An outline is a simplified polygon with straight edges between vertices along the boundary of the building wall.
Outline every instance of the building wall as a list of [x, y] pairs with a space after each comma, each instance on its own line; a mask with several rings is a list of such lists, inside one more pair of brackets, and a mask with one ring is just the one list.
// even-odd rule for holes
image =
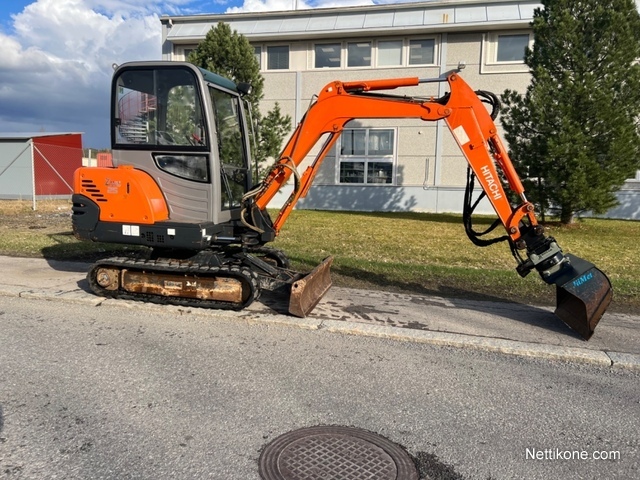
[[33, 158], [35, 174], [35, 190], [36, 196], [46, 196], [69, 195], [73, 194], [73, 176], [76, 169], [82, 166], [82, 138], [80, 134], [63, 134], [33, 138]]
[[82, 166], [82, 141], [81, 134], [60, 134], [42, 135], [34, 134], [34, 137], [0, 139], [0, 198], [15, 199], [32, 199], [35, 190], [35, 196], [68, 196], [72, 195], [73, 175], [76, 169]]
[[0, 140], [0, 198], [30, 198], [32, 194], [32, 185], [33, 171], [32, 169], [30, 141], [27, 139], [12, 139], [8, 140]]
[[[184, 60], [186, 54], [219, 20], [228, 23], [259, 49], [265, 88], [261, 107], [265, 113], [278, 103], [283, 113], [291, 116], [295, 124], [301, 120], [313, 97], [329, 82], [414, 76], [435, 79], [465, 63], [461, 75], [473, 88], [491, 91], [499, 95], [507, 89], [524, 92], [531, 78], [523, 61], [498, 61], [498, 35], [529, 35], [529, 45], [533, 39], [529, 24], [538, 2], [525, 0], [462, 0], [455, 2], [445, 0], [392, 6], [354, 7], [322, 10], [233, 15], [163, 18], [163, 55], [165, 59]], [[299, 208], [351, 210], [407, 210], [433, 212], [462, 212], [467, 163], [444, 122], [423, 122], [411, 119], [389, 121], [371, 120], [353, 120], [346, 128], [392, 128], [396, 145], [393, 156], [392, 184], [340, 184], [340, 142], [326, 157], [307, 196], [298, 203]], [[367, 67], [347, 67], [345, 50], [350, 42], [372, 42], [374, 56], [379, 41], [400, 40], [404, 43], [402, 66], [379, 67], [374, 59]], [[409, 40], [434, 38], [434, 63], [429, 65], [409, 66], [407, 54]], [[315, 44], [341, 43], [342, 66], [337, 68], [314, 69]], [[640, 213], [633, 207], [640, 199], [640, 183], [628, 182], [620, 193], [621, 203], [627, 207], [612, 210], [608, 215], [640, 219]], [[285, 70], [268, 70], [268, 46], [289, 45], [289, 68]], [[430, 83], [416, 88], [399, 89], [390, 93], [425, 97], [439, 97], [447, 91], [446, 85]], [[290, 190], [286, 188], [273, 199], [273, 207], [278, 206], [288, 198]], [[316, 156], [317, 147], [298, 168], [302, 172]], [[494, 213], [491, 206], [486, 200], [478, 208], [478, 213]], [[496, 122], [501, 133], [500, 118]]]
[[618, 193], [618, 198], [620, 205], [607, 213], [604, 217], [611, 218], [633, 219], [640, 220], [640, 180], [635, 180], [633, 181], [628, 181]]
[[48, 145], [60, 147], [66, 147], [76, 149], [82, 149], [82, 135], [78, 133], [71, 133], [67, 134], [59, 134], [43, 136], [39, 136], [34, 138], [34, 142], [38, 145]]
[[[338, 157], [335, 149], [328, 154], [308, 195], [298, 203], [301, 208], [351, 210], [406, 210], [434, 212], [461, 212], [468, 164], [443, 122], [424, 122], [414, 119], [396, 120], [354, 120], [346, 127], [392, 127], [398, 133], [393, 186], [338, 184]], [[456, 69], [461, 61], [467, 65], [460, 75], [475, 88], [500, 92], [507, 88], [524, 91], [529, 81], [529, 74], [523, 65], [508, 65], [508, 76], [498, 67], [495, 72], [481, 73], [487, 69], [486, 34], [482, 32], [466, 33], [443, 34], [438, 36], [438, 57], [435, 65], [412, 67], [408, 66], [381, 68], [351, 68], [311, 70], [314, 42], [291, 43], [291, 71], [263, 71], [265, 82], [265, 97], [261, 105], [267, 112], [277, 101], [284, 113], [290, 114], [295, 121], [299, 121], [306, 110], [313, 95], [317, 95], [326, 84], [337, 79], [344, 81], [418, 76], [422, 78], [436, 78], [443, 73]], [[430, 83], [417, 87], [394, 90], [393, 94], [427, 97], [438, 96], [448, 90], [446, 86]], [[492, 206], [485, 201], [478, 209], [479, 213], [493, 213]], [[311, 162], [315, 155], [315, 150], [300, 167], [301, 172]], [[414, 35], [407, 37], [391, 37], [408, 39], [421, 37]], [[282, 201], [288, 196], [286, 192], [279, 197]]]

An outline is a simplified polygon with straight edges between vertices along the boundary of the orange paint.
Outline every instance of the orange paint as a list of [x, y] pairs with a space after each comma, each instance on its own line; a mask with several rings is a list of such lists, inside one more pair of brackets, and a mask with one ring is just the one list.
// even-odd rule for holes
[[144, 172], [125, 165], [114, 168], [106, 168], [84, 167], [77, 170], [74, 175], [74, 192], [85, 196], [93, 200], [100, 208], [100, 220], [110, 222], [146, 224], [153, 224], [157, 222], [167, 220], [169, 216], [167, 205], [161, 190], [151, 176]]
[[[538, 223], [534, 215], [532, 205], [526, 201], [517, 207], [512, 207], [498, 175], [504, 175], [511, 190], [523, 198], [524, 188], [501, 140], [496, 134], [497, 129], [485, 106], [478, 96], [462, 78], [453, 72], [447, 79], [450, 89], [450, 94], [445, 103], [398, 96], [367, 96], [365, 92], [376, 90], [385, 90], [419, 85], [418, 77], [347, 82], [334, 81], [325, 86], [285, 146], [278, 163], [264, 181], [262, 189], [255, 198], [256, 206], [264, 211], [275, 195], [291, 176], [293, 170], [286, 165], [298, 167], [324, 134], [331, 135], [329, 142], [334, 143], [348, 121], [355, 119], [375, 119], [414, 118], [426, 121], [435, 121], [444, 119], [510, 237], [515, 241], [520, 237], [520, 221], [526, 218], [531, 226]], [[277, 234], [298, 200], [306, 194], [329, 148], [323, 148], [301, 177], [298, 190], [293, 192], [274, 222], [274, 229]]]

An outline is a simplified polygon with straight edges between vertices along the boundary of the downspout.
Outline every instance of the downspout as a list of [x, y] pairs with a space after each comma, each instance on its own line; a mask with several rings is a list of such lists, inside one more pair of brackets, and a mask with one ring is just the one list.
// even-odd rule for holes
[[34, 144], [33, 139], [29, 139], [29, 145], [31, 162], [32, 170], [32, 209], [36, 212], [36, 182], [35, 167], [34, 148]]
[[[438, 187], [441, 182], [443, 136], [443, 132], [445, 125], [443, 121], [436, 121], [435, 153], [434, 170], [433, 181], [433, 187], [435, 188], [436, 198], [436, 205], [435, 207], [436, 213], [439, 213], [439, 209], [438, 205], [439, 201], [439, 194]], [[448, 38], [447, 33], [441, 33], [440, 50], [440, 70], [439, 75], [442, 77], [447, 72], [447, 44]], [[441, 97], [446, 93], [446, 82], [438, 82], [438, 96]]]
[[173, 52], [173, 44], [168, 38], [169, 31], [173, 25], [173, 20], [166, 15], [162, 15], [160, 21], [162, 26], [161, 30], [162, 40], [162, 60], [172, 60]]

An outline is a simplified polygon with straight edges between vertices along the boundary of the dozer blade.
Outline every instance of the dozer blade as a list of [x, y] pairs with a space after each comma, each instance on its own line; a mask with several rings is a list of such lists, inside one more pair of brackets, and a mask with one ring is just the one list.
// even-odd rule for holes
[[304, 317], [308, 315], [331, 287], [330, 268], [334, 258], [331, 256], [325, 259], [307, 275], [299, 279], [292, 284], [289, 305], [289, 313], [295, 316]]
[[612, 296], [611, 283], [605, 274], [589, 262], [573, 255], [567, 254], [570, 264], [556, 280], [557, 298], [555, 314], [564, 322], [587, 340], [591, 337], [598, 323], [611, 302]]

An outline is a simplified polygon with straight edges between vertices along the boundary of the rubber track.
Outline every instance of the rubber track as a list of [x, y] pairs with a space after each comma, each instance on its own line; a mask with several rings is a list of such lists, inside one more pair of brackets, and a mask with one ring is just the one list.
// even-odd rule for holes
[[[237, 265], [230, 265], [214, 266], [195, 264], [189, 261], [165, 259], [147, 260], [122, 257], [112, 257], [95, 263], [88, 272], [87, 277], [91, 290], [98, 295], [108, 298], [141, 301], [166, 305], [173, 305], [202, 308], [233, 310], [240, 310], [248, 306], [259, 297], [260, 292], [257, 275], [248, 268]], [[95, 281], [95, 272], [101, 267], [125, 269], [136, 271], [154, 272], [167, 274], [190, 275], [197, 277], [223, 277], [239, 279], [251, 292], [243, 303], [236, 303], [212, 300], [205, 300], [182, 297], [167, 297], [159, 295], [130, 292], [121, 289], [113, 291], [106, 290]]]

